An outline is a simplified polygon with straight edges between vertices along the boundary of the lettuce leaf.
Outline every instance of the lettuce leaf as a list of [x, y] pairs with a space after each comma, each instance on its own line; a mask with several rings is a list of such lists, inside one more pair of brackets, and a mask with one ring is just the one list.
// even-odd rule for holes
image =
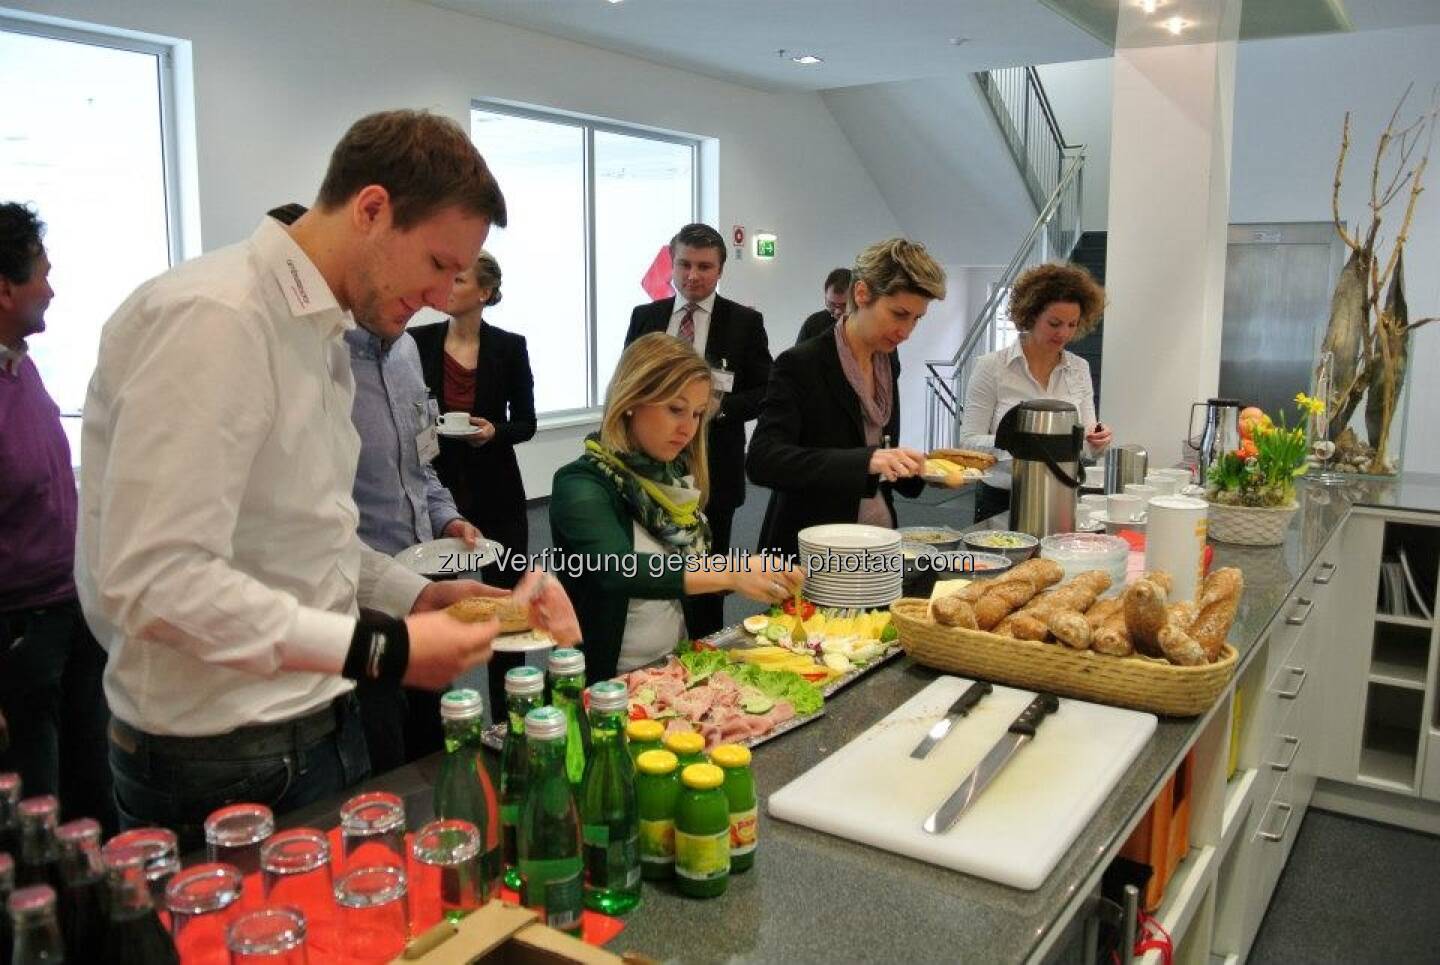
[[823, 696], [818, 688], [794, 672], [767, 670], [754, 665], [738, 663], [725, 668], [741, 685], [752, 686], [773, 700], [785, 700], [791, 703], [797, 715], [802, 716], [817, 712], [823, 705]]
[[729, 660], [726, 654], [720, 651], [693, 651], [681, 654], [678, 658], [687, 671], [688, 683], [693, 684], [716, 671], [727, 667]]

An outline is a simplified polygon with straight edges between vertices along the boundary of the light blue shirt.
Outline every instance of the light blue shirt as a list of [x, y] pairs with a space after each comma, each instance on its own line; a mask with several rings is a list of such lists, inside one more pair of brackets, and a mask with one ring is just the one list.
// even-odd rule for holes
[[372, 332], [357, 327], [344, 332], [356, 386], [352, 418], [362, 443], [353, 492], [360, 516], [358, 532], [362, 541], [379, 552], [392, 555], [417, 543], [433, 539], [452, 521], [461, 517], [452, 497], [429, 463], [421, 463], [417, 435], [435, 422], [435, 409], [424, 382], [418, 348], [407, 332], [387, 346]]

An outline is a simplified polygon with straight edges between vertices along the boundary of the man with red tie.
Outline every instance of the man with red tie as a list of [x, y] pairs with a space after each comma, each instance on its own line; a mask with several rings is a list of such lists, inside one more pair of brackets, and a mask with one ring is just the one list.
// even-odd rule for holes
[[[745, 423], [758, 417], [768, 382], [771, 358], [762, 314], [716, 294], [726, 258], [726, 243], [717, 230], [705, 224], [689, 224], [672, 237], [669, 247], [673, 266], [671, 284], [677, 295], [635, 307], [625, 339], [626, 344], [650, 332], [665, 332], [692, 343], [711, 365], [720, 402], [710, 422], [708, 438], [710, 493], [705, 512], [712, 531], [712, 553], [729, 553], [733, 515], [745, 498], [744, 454]], [[716, 596], [702, 599], [690, 632], [697, 637], [723, 628], [723, 599]]]

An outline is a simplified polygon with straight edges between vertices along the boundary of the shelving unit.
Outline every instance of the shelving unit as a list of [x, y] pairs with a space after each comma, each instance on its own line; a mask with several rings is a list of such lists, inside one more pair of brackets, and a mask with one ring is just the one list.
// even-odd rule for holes
[[[1192, 849], [1181, 862], [1167, 887], [1165, 898], [1154, 916], [1179, 946], [1185, 942], [1192, 921], [1201, 910], [1217, 870], [1217, 848], [1207, 845]], [[1138, 960], [1146, 965], [1158, 965], [1160, 958], [1159, 952], [1148, 952]]]
[[1428, 630], [1433, 627], [1434, 621], [1419, 617], [1413, 617], [1401, 616], [1377, 612], [1375, 620], [1377, 624], [1399, 626]]
[[1421, 691], [1425, 689], [1429, 663], [1430, 626], [1428, 621], [1396, 623], [1397, 618], [1382, 619], [1377, 617], [1373, 642], [1371, 666], [1369, 677], [1371, 682], [1391, 687]]
[[1411, 793], [1416, 790], [1416, 772], [1420, 743], [1424, 695], [1423, 690], [1372, 682], [1369, 688], [1357, 780], [1366, 785]]

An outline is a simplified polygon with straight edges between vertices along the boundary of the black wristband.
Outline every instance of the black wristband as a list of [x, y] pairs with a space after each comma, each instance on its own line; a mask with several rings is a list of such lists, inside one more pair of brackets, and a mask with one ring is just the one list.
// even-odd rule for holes
[[408, 667], [409, 653], [408, 628], [403, 620], [365, 613], [358, 619], [341, 675], [352, 680], [372, 680], [398, 683], [402, 681]]

